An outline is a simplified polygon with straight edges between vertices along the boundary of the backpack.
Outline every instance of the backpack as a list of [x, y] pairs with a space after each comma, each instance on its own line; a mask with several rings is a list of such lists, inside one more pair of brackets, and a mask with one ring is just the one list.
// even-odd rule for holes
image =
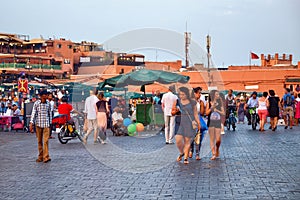
[[286, 106], [292, 106], [293, 101], [292, 100], [292, 96], [291, 95], [287, 95], [286, 98], [285, 102]]

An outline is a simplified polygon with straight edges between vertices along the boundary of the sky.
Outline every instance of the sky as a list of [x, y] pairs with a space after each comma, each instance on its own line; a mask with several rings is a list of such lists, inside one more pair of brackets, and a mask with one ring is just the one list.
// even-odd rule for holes
[[[192, 42], [201, 47], [202, 51], [206, 51], [206, 35], [211, 35], [211, 55], [215, 66], [248, 65], [250, 52], [267, 54], [284, 53], [293, 55], [293, 64], [297, 64], [300, 59], [300, 11], [300, 0], [83, 0], [24, 0], [18, 0], [10, 1], [6, 0], [1, 2], [0, 32], [29, 35], [31, 39], [42, 37], [46, 39], [51, 38], [65, 38], [77, 42], [85, 40], [105, 44], [111, 40], [127, 33], [133, 33], [137, 34], [136, 30], [147, 30], [158, 29], [163, 30], [167, 33], [171, 32], [182, 35], [187, 31], [191, 33]], [[174, 49], [163, 49], [159, 46], [151, 46], [140, 46], [140, 53], [146, 53], [146, 60], [158, 60], [163, 61], [177, 57], [167, 52], [174, 52]], [[174, 36], [168, 43], [178, 43], [180, 47], [180, 59], [184, 54], [184, 40], [176, 40]], [[145, 38], [156, 44], [160, 43], [161, 36], [149, 33], [154, 36]], [[251, 60], [252, 64], [260, 64], [259, 60]], [[190, 50], [197, 54], [200, 49], [196, 48]], [[128, 38], [134, 43], [135, 34]], [[192, 62], [199, 62], [195, 58]], [[109, 50], [109, 46], [103, 46]], [[176, 45], [170, 48], [177, 48]], [[163, 38], [168, 41], [168, 37]]]

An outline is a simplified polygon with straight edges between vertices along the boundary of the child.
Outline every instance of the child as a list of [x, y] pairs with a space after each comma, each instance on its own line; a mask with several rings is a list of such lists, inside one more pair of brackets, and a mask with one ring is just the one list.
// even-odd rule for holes
[[238, 119], [238, 123], [244, 123], [245, 112], [244, 108], [245, 104], [245, 100], [243, 96], [240, 98], [240, 102], [237, 103], [237, 107]]

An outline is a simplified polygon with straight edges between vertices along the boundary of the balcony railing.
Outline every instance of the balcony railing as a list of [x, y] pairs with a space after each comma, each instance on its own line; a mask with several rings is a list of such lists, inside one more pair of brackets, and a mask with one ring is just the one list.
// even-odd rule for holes
[[61, 65], [54, 65], [38, 64], [31, 64], [29, 68], [28, 65], [24, 63], [0, 63], [0, 68], [16, 68], [33, 69], [46, 69], [61, 70]]

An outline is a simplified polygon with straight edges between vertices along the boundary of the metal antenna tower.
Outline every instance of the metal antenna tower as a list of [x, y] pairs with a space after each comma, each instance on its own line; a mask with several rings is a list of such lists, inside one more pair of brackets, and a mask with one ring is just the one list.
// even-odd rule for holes
[[185, 37], [185, 58], [186, 68], [190, 67], [189, 66], [189, 57], [188, 59], [189, 55], [188, 57], [189, 51], [189, 47], [191, 39], [191, 33], [189, 32], [187, 32], [187, 22], [186, 25], [186, 31], [184, 35]]

